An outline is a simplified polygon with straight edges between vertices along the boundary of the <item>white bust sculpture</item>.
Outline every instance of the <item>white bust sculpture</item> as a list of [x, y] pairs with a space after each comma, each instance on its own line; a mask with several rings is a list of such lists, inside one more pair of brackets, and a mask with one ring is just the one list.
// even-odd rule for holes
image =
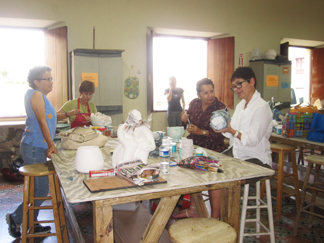
[[123, 161], [130, 160], [136, 158], [141, 159], [143, 163], [147, 164], [148, 153], [156, 148], [154, 138], [152, 133], [148, 125], [144, 123], [141, 114], [138, 110], [134, 109], [129, 112], [125, 123], [119, 126], [117, 132], [119, 143], [113, 153], [112, 159], [112, 163], [114, 168]]

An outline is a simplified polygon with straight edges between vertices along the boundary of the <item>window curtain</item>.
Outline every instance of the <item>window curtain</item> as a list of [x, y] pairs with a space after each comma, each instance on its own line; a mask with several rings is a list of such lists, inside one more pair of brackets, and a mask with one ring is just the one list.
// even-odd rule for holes
[[234, 96], [233, 91], [229, 88], [232, 86], [230, 80], [231, 76], [234, 71], [234, 37], [227, 37], [229, 38], [213, 39], [208, 41], [207, 73], [208, 77], [214, 82], [215, 90], [215, 96], [229, 108], [232, 109], [234, 108]]
[[64, 103], [68, 100], [69, 87], [68, 78], [68, 59], [67, 36], [67, 26], [58, 28], [50, 29], [45, 31], [45, 54], [46, 64], [53, 69], [53, 74], [54, 80], [53, 91], [48, 94], [48, 98], [56, 110], [59, 110]]

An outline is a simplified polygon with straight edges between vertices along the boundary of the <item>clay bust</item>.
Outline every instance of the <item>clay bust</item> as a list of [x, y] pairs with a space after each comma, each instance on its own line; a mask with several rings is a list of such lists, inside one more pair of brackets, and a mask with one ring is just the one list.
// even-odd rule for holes
[[130, 160], [137, 158], [141, 159], [143, 163], [147, 164], [148, 153], [156, 148], [154, 138], [152, 133], [147, 124], [143, 120], [141, 114], [138, 110], [134, 109], [129, 112], [125, 123], [119, 126], [117, 132], [119, 143], [113, 153], [112, 160], [113, 168], [123, 161]]

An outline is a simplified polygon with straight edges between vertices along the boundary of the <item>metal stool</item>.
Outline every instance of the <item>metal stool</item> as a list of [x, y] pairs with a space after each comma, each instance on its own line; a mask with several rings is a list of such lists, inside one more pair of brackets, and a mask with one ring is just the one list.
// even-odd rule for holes
[[[324, 185], [324, 183], [322, 183], [318, 181], [320, 169], [323, 164], [324, 166], [324, 156], [316, 155], [309, 155], [311, 156], [306, 156], [305, 159], [308, 163], [307, 169], [301, 195], [301, 205], [298, 211], [297, 212], [297, 216], [293, 233], [294, 236], [298, 235], [297, 234], [298, 229], [301, 215], [302, 212], [310, 214], [309, 217], [308, 227], [310, 228], [312, 225], [313, 215], [318, 216], [316, 217], [324, 218], [324, 215], [319, 215], [321, 214], [314, 213], [314, 206], [324, 207], [324, 205], [319, 203], [316, 203], [316, 196], [317, 192], [324, 192], [324, 190], [319, 188], [318, 189], [318, 185]], [[308, 189], [312, 192], [311, 203], [308, 205], [303, 207], [305, 201], [306, 193]], [[311, 171], [313, 167], [313, 164], [315, 164], [314, 183], [312, 184], [309, 183], [309, 179]]]
[[[296, 156], [295, 151], [296, 147], [288, 145], [276, 143], [271, 143], [271, 149], [273, 153], [277, 153], [279, 155], [278, 164], [278, 175], [273, 177], [278, 180], [277, 181], [277, 197], [271, 197], [277, 201], [276, 210], [276, 218], [277, 220], [281, 219], [282, 201], [283, 197], [289, 197], [293, 195], [295, 195], [296, 199], [296, 206], [298, 210], [299, 208], [300, 196], [299, 190], [298, 171], [296, 161]], [[284, 191], [283, 190], [283, 178], [288, 176], [292, 176], [294, 181], [294, 183], [295, 193], [291, 193]], [[285, 154], [290, 154], [293, 172], [292, 174], [286, 173], [284, 171], [284, 158]], [[287, 193], [288, 195], [283, 196], [283, 192]], [[260, 195], [264, 195], [264, 190], [260, 193], [263, 193]]]
[[232, 243], [236, 242], [237, 236], [236, 231], [229, 224], [225, 223], [213, 218], [188, 218], [179, 220], [170, 226], [169, 231], [170, 238], [173, 243]]
[[[69, 242], [63, 206], [62, 198], [57, 175], [53, 165], [51, 161], [50, 162], [27, 165], [19, 168], [20, 174], [24, 175], [24, 189], [23, 210], [22, 233], [22, 241], [23, 243], [27, 241], [27, 238], [29, 238], [29, 242], [33, 242], [35, 237], [57, 236], [57, 242], [62, 242], [62, 232], [63, 234], [64, 242]], [[34, 197], [34, 180], [36, 176], [48, 176], [51, 195], [50, 197]], [[45, 209], [52, 209], [53, 211], [54, 220], [40, 221], [34, 221], [34, 210], [38, 210]], [[56, 233], [52, 233], [34, 234], [34, 225], [41, 223], [53, 223], [54, 221], [55, 225]], [[35, 200], [52, 200], [52, 206], [42, 206], [36, 207], [34, 205]]]
[[[275, 236], [273, 220], [272, 204], [271, 197], [271, 193], [270, 180], [271, 179], [267, 178], [262, 181], [262, 187], [264, 187], [264, 182], [265, 184], [267, 203], [260, 198], [260, 181], [256, 181], [255, 196], [249, 196], [249, 184], [244, 184], [244, 192], [242, 205], [242, 209], [240, 227], [240, 231], [239, 242], [242, 243], [244, 236], [251, 236], [270, 235], [270, 242], [273, 243], [275, 242]], [[260, 208], [267, 208], [268, 212], [268, 217], [269, 225], [268, 229], [260, 220]], [[256, 233], [244, 233], [245, 225], [246, 222], [256, 222]], [[256, 218], [252, 219], [246, 219], [247, 209], [256, 209]], [[248, 200], [255, 200], [256, 205], [248, 206]], [[260, 226], [266, 231], [267, 232], [260, 232]]]

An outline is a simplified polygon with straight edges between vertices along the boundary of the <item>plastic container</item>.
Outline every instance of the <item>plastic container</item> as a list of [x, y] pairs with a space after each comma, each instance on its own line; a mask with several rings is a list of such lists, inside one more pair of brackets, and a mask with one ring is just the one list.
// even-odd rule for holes
[[200, 148], [200, 147], [196, 149], [196, 156], [203, 156], [203, 148]]

